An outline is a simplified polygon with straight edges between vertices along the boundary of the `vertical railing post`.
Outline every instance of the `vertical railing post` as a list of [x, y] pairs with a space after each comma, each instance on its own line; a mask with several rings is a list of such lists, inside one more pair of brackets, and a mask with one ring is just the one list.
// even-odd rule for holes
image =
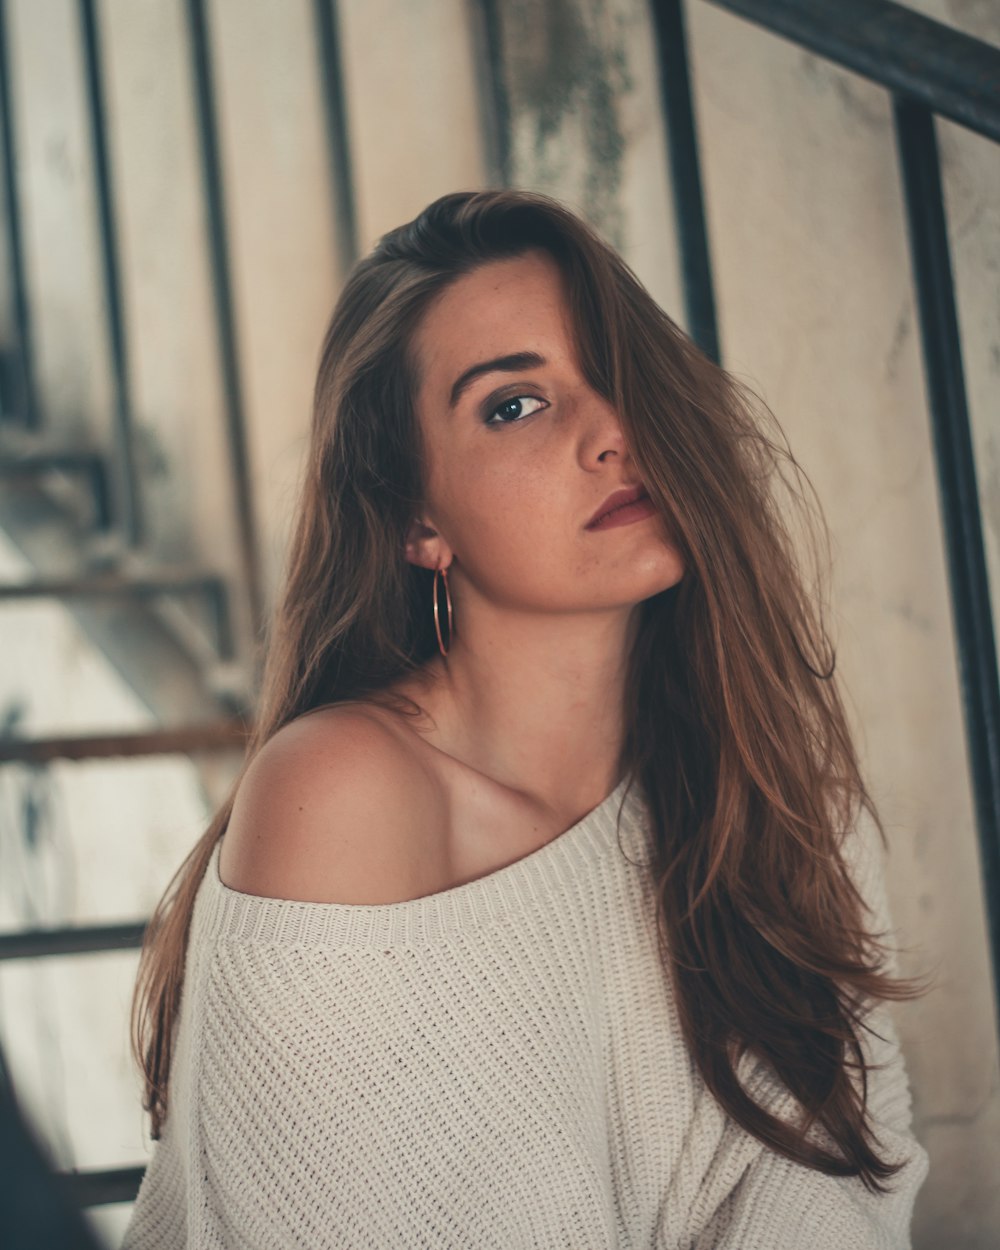
[[358, 242], [353, 170], [347, 113], [337, 0], [314, 0], [314, 22], [317, 39], [322, 97], [329, 154], [332, 200], [335, 219], [335, 242], [341, 274], [346, 274], [358, 256]]
[[187, 13], [209, 251], [230, 459], [233, 477], [242, 567], [255, 639], [260, 637], [264, 610], [256, 524], [254, 513], [244, 401], [239, 362], [238, 341], [227, 236], [225, 199], [215, 107], [212, 62], [204, 0], [187, 0]]
[[477, 77], [482, 133], [487, 162], [493, 182], [502, 187], [511, 185], [513, 176], [512, 164], [510, 103], [503, 67], [503, 42], [498, 0], [478, 0], [472, 10], [477, 59], [481, 72]]
[[928, 396], [957, 647], [957, 656], [978, 833], [989, 942], [998, 1010], [1000, 1006], [1000, 683], [979, 497], [967, 400], [933, 115], [925, 107], [894, 94], [893, 111], [922, 341], [922, 355]]
[[17, 142], [14, 109], [14, 93], [9, 45], [6, 0], [0, 0], [0, 158], [2, 166], [6, 248], [15, 341], [13, 345], [13, 375], [2, 380], [9, 384], [0, 396], [0, 417], [6, 420], [13, 413], [20, 423], [32, 430], [41, 426], [36, 387], [31, 316], [26, 277], [17, 171]]
[[99, 32], [94, 0], [80, 0], [80, 17], [84, 47], [84, 63], [89, 125], [97, 209], [107, 332], [114, 400], [116, 499], [118, 520], [127, 544], [138, 546], [144, 537], [137, 482], [131, 400], [129, 360], [122, 293], [118, 243], [114, 206]]
[[652, 0], [651, 11], [656, 38], [656, 47], [662, 105], [668, 140], [668, 155], [677, 226], [687, 326], [689, 335], [714, 362], [719, 363], [721, 358], [709, 245], [700, 171], [699, 150], [688, 65], [687, 47], [681, 0]]

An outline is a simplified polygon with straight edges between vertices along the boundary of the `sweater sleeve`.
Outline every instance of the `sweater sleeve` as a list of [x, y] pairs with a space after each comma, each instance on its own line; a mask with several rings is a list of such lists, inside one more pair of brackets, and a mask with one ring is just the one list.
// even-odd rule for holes
[[[882, 1001], [866, 1017], [871, 1032], [862, 1029], [862, 1045], [867, 1058], [879, 1065], [868, 1076], [868, 1107], [882, 1157], [905, 1166], [885, 1183], [891, 1192], [872, 1194], [857, 1177], [834, 1177], [797, 1163], [762, 1145], [700, 1233], [693, 1250], [863, 1250], [911, 1250], [910, 1224], [915, 1198], [929, 1170], [929, 1156], [913, 1134], [910, 1089], [898, 1035], [887, 1005]], [[886, 942], [893, 938], [876, 825], [865, 811], [846, 849], [858, 889], [871, 909], [871, 932], [887, 933]], [[890, 972], [898, 974], [898, 962], [893, 954], [885, 959]]]

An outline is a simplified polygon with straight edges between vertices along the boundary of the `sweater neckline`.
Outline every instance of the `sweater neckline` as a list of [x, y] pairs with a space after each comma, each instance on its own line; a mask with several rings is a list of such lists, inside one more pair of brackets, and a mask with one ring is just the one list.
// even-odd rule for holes
[[375, 947], [385, 949], [402, 945], [425, 945], [475, 929], [506, 915], [549, 912], [565, 902], [569, 886], [618, 839], [619, 817], [623, 836], [634, 831], [642, 811], [639, 779], [627, 790], [626, 775], [600, 803], [569, 828], [532, 852], [486, 875], [433, 894], [389, 904], [353, 904], [282, 899], [243, 893], [224, 884], [219, 874], [220, 838], [213, 850], [204, 881], [200, 909], [203, 922], [221, 936], [289, 945]]

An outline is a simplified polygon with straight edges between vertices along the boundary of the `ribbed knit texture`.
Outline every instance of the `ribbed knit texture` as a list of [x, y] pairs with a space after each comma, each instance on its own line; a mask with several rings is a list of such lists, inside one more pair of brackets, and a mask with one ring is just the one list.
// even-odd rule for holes
[[[637, 783], [627, 794], [624, 781], [580, 822], [534, 853], [481, 879], [430, 896], [388, 905], [317, 904], [244, 895], [221, 884], [216, 849], [196, 900], [170, 1090], [169, 1114], [139, 1193], [122, 1250], [269, 1250], [287, 1247], [596, 1250], [899, 1250], [909, 1247], [912, 1203], [928, 1169], [928, 1155], [910, 1133], [910, 1093], [897, 1037], [884, 1004], [871, 1017], [886, 1042], [864, 1041], [887, 1066], [870, 1076], [870, 1098], [884, 1152], [907, 1163], [889, 1196], [870, 1195], [858, 1179], [829, 1177], [771, 1152], [724, 1113], [703, 1084], [680, 1033], [668, 978], [656, 950], [655, 898], [647, 869], [648, 815]], [[888, 928], [880, 850], [866, 821], [855, 835], [858, 886], [876, 908], [875, 930]], [[757, 1064], [741, 1071], [753, 1096], [780, 1114], [791, 1096]]]

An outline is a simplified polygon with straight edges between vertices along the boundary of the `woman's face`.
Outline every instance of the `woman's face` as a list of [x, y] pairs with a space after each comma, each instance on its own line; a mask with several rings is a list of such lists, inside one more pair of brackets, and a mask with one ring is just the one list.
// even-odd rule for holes
[[533, 251], [515, 258], [489, 263], [453, 282], [428, 310], [413, 342], [418, 379], [416, 407], [427, 453], [425, 526], [412, 527], [406, 557], [428, 568], [446, 564], [460, 595], [473, 591], [499, 606], [522, 610], [568, 612], [632, 605], [679, 582], [684, 565], [658, 514], [612, 528], [587, 529], [588, 523], [611, 492], [640, 483], [614, 408], [587, 384], [579, 364], [560, 269], [547, 252]]

